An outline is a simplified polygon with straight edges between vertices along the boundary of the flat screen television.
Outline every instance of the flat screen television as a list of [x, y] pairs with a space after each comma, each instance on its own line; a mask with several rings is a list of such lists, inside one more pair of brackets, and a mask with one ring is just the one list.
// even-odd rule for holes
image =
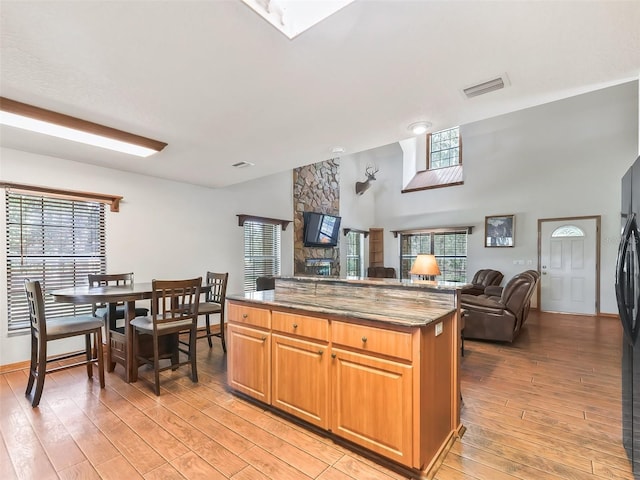
[[341, 221], [341, 217], [332, 215], [312, 212], [303, 212], [304, 224], [303, 230], [304, 242], [304, 246], [309, 247], [333, 247], [337, 246], [339, 234], [339, 230]]

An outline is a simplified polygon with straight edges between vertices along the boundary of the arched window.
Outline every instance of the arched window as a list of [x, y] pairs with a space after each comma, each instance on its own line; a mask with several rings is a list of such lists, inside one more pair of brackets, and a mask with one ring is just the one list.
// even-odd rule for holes
[[554, 230], [551, 236], [554, 238], [563, 237], [585, 237], [584, 231], [580, 228], [576, 226], [572, 225], [564, 225]]

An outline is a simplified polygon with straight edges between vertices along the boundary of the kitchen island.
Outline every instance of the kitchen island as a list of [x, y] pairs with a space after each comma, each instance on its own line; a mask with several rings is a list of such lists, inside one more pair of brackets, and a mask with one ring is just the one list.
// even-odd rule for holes
[[342, 279], [323, 277], [276, 278], [275, 290], [227, 296], [228, 342], [228, 384], [234, 391], [257, 400], [302, 422], [391, 467], [417, 478], [429, 478], [462, 429], [460, 422], [459, 362], [460, 358], [459, 294], [460, 284], [413, 282], [383, 279]]

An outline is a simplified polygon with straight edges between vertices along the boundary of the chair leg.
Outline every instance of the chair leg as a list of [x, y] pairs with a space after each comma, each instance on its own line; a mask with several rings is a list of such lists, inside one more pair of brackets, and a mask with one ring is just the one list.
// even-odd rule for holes
[[138, 356], [140, 336], [136, 328], [133, 328], [132, 343], [132, 353], [133, 367], [131, 377], [131, 382], [136, 382], [138, 379], [138, 371], [139, 367], [138, 360]]
[[35, 391], [32, 402], [32, 407], [37, 407], [40, 401], [43, 389], [46, 371], [47, 345], [45, 340], [38, 338], [38, 362], [36, 377], [36, 386]]
[[210, 327], [210, 315], [208, 314], [205, 315], [206, 321], [206, 333], [209, 346], [209, 348], [212, 348], [211, 330]]
[[[191, 363], [192, 377], [192, 381], [197, 384], [198, 380], [197, 367], [196, 360], [196, 356], [197, 334], [197, 325], [195, 324], [191, 327], [190, 334], [189, 359]], [[211, 338], [209, 336], [209, 342], [211, 342]], [[208, 316], [207, 321], [208, 323]]]
[[38, 343], [37, 338], [31, 333], [31, 357], [29, 375], [27, 387], [25, 393], [26, 397], [29, 395], [33, 387], [36, 376], [37, 363]]
[[160, 380], [160, 376], [159, 367], [160, 369], [159, 360], [159, 354], [158, 337], [154, 335], [153, 337], [154, 359], [154, 381], [155, 379], [154, 388], [154, 392], [158, 397], [160, 394], [160, 386], [159, 388]]
[[101, 329], [97, 329], [94, 336], [95, 338], [96, 351], [98, 364], [98, 370], [100, 385], [101, 388], [105, 388], [104, 360], [104, 357], [102, 341], [102, 334]]
[[92, 351], [91, 334], [85, 334], [85, 346], [86, 352], [85, 352], [87, 364], [86, 365], [88, 378], [92, 378], [93, 374], [93, 356]]
[[221, 312], [220, 317], [220, 337], [223, 350], [223, 351], [226, 355], [227, 350], [226, 347], [225, 337], [224, 326], [224, 316]]

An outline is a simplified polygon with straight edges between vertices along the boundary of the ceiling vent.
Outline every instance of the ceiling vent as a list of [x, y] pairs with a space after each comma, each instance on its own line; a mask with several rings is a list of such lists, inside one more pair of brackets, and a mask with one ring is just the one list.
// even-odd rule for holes
[[256, 165], [250, 162], [242, 161], [231, 165], [234, 167], [239, 168], [244, 168]]
[[467, 98], [471, 98], [504, 88], [506, 83], [504, 77], [502, 76], [491, 80], [472, 86], [463, 89], [463, 93]]

